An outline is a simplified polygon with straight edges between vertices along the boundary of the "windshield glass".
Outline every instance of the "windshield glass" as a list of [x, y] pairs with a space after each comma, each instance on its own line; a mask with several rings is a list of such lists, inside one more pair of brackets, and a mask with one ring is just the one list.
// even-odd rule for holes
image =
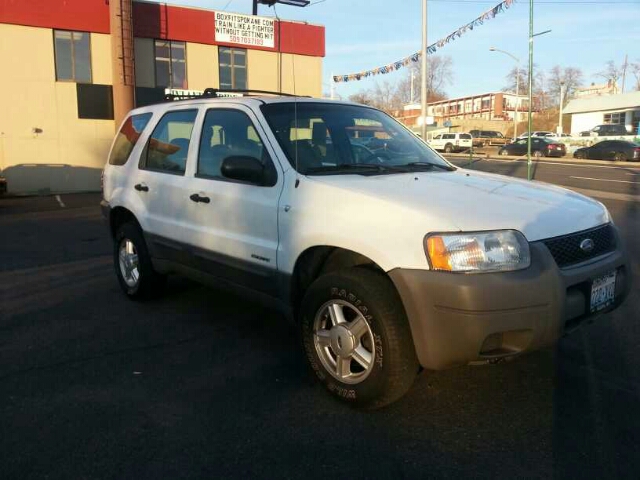
[[416, 136], [383, 112], [372, 108], [340, 104], [301, 102], [288, 102], [262, 105], [262, 110], [281, 147], [285, 152], [291, 165], [302, 174], [326, 174], [357, 173], [361, 170], [374, 174], [395, 173], [416, 170], [455, 170]]

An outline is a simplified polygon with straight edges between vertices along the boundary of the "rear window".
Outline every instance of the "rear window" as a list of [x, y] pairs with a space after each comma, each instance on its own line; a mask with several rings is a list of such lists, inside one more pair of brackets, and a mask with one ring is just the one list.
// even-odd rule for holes
[[122, 166], [126, 163], [142, 132], [148, 123], [152, 115], [151, 113], [143, 113], [145, 114], [134, 115], [130, 116], [123, 124], [117, 136], [110, 154], [109, 161], [110, 165]]

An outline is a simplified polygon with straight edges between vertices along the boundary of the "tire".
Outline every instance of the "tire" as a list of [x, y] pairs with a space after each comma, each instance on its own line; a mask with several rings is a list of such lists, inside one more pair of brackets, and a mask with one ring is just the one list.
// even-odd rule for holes
[[500, 154], [498, 155], [504, 156], [508, 156], [509, 154], [509, 152], [505, 149], [500, 149], [498, 153]]
[[574, 153], [574, 158], [579, 159], [585, 159], [586, 157], [587, 156], [583, 153], [576, 153], [575, 155]]
[[450, 144], [446, 144], [444, 150], [445, 153], [449, 153], [448, 154], [453, 152], [453, 146]]
[[[158, 274], [153, 268], [146, 244], [140, 229], [135, 223], [125, 223], [117, 229], [114, 241], [114, 268], [121, 288], [128, 298], [136, 300], [157, 297], [163, 293], [166, 280], [166, 276]], [[130, 257], [126, 259], [126, 255], [136, 255], [136, 260]], [[136, 262], [134, 264], [128, 262]]]
[[532, 151], [532, 155], [536, 158], [541, 158], [545, 156], [543, 151], [537, 150], [533, 152]]
[[[399, 296], [390, 280], [383, 274], [361, 267], [356, 267], [326, 274], [317, 279], [309, 288], [304, 297], [301, 307], [301, 333], [304, 350], [311, 367], [319, 381], [337, 398], [354, 406], [371, 409], [379, 408], [400, 399], [410, 388], [419, 370], [419, 366], [407, 318]], [[347, 322], [335, 322], [332, 318], [342, 319]], [[339, 365], [343, 366], [343, 370], [339, 372]], [[359, 357], [363, 362], [358, 361], [355, 356]], [[324, 332], [321, 336], [315, 332]]]
[[619, 162], [627, 161], [627, 157], [625, 153], [619, 152], [620, 153], [616, 153], [614, 157], [614, 161], [621, 161]]

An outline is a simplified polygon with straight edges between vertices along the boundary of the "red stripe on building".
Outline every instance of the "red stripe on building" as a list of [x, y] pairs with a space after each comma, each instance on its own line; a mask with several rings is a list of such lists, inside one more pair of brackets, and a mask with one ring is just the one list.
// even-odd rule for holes
[[0, 23], [69, 30], [103, 33], [109, 33], [109, 6], [107, 0], [0, 0]]
[[[0, 0], [0, 23], [14, 24], [38, 27], [104, 33], [109, 33], [109, 13], [108, 0]], [[215, 11], [174, 6], [157, 3], [133, 2], [134, 36], [139, 37], [166, 39], [214, 45], [227, 45], [215, 40]], [[280, 52], [325, 57], [325, 27], [291, 22], [281, 22], [280, 28], [282, 37]], [[275, 48], [251, 46], [252, 49], [276, 51], [279, 44], [278, 37], [278, 26], [276, 21]]]

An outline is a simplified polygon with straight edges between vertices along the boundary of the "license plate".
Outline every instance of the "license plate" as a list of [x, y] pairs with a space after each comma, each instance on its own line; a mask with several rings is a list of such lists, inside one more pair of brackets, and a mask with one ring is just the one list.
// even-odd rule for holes
[[604, 309], [613, 304], [615, 295], [616, 273], [615, 271], [593, 280], [591, 292], [590, 309], [591, 313], [594, 313]]

